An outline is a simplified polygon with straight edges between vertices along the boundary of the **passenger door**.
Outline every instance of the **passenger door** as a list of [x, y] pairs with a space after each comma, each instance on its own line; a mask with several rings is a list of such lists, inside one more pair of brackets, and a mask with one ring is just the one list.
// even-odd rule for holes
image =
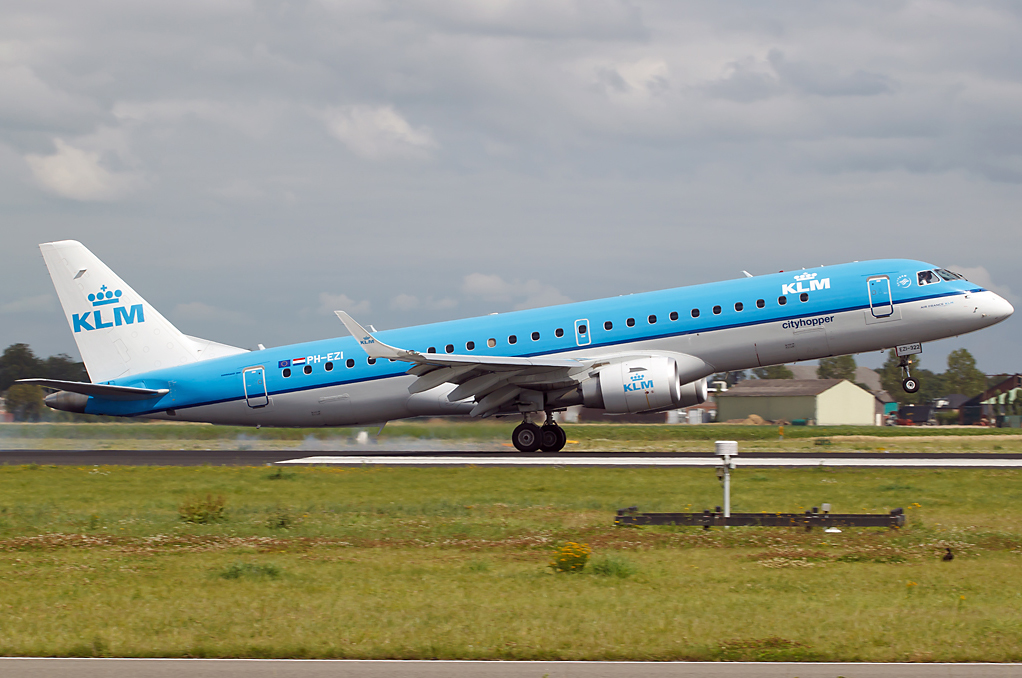
[[894, 312], [889, 277], [885, 275], [871, 277], [867, 280], [871, 314], [877, 318], [885, 318], [891, 316]]
[[254, 408], [265, 407], [268, 403], [268, 398], [265, 379], [265, 372], [262, 366], [246, 368], [243, 373], [243, 383], [245, 395], [249, 407]]

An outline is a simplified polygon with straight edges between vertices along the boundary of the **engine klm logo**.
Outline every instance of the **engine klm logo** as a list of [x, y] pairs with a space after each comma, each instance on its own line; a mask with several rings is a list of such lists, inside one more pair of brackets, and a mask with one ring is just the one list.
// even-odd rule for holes
[[782, 295], [795, 294], [826, 289], [830, 289], [830, 278], [825, 278], [817, 280], [817, 273], [811, 273], [807, 272], [793, 277], [796, 282], [784, 284], [782, 284]]
[[653, 390], [654, 386], [654, 382], [652, 379], [648, 380], [644, 380], [644, 375], [639, 374], [635, 374], [629, 376], [630, 382], [624, 384], [624, 392], [633, 392], [649, 390]]
[[[80, 314], [72, 314], [73, 332], [89, 331], [144, 322], [143, 304], [134, 304], [129, 307], [122, 305], [115, 305], [121, 302], [122, 290], [111, 291], [104, 284], [97, 293], [87, 295], [95, 310]], [[101, 307], [113, 306], [108, 310]]]

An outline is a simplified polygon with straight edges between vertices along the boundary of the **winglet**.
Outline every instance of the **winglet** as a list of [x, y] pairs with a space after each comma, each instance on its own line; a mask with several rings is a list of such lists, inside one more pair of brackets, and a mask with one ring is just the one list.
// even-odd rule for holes
[[413, 351], [401, 349], [388, 345], [378, 340], [344, 311], [335, 311], [335, 313], [350, 333], [359, 343], [361, 347], [371, 359], [389, 359], [417, 362], [423, 361], [421, 355]]

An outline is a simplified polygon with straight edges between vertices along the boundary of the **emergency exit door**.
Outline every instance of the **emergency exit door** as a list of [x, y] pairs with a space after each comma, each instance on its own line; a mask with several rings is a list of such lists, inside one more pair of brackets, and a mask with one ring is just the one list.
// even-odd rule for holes
[[893, 305], [889, 278], [886, 276], [877, 276], [868, 279], [868, 289], [871, 312], [874, 317], [879, 318], [891, 316], [893, 313]]
[[256, 408], [263, 407], [268, 404], [268, 398], [265, 379], [265, 372], [263, 366], [246, 368], [243, 373], [243, 381], [245, 396], [249, 407]]

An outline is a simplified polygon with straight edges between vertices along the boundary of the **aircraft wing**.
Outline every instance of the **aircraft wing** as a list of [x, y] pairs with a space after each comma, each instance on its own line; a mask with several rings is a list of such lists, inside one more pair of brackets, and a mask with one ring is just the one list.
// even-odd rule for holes
[[472, 397], [478, 402], [471, 414], [475, 416], [487, 416], [496, 412], [505, 404], [524, 396], [523, 391], [543, 391], [555, 396], [557, 391], [572, 391], [590, 369], [595, 366], [595, 361], [544, 357], [533, 358], [422, 353], [390, 346], [378, 340], [344, 311], [334, 312], [370, 358], [395, 360], [413, 363], [408, 372], [419, 378], [408, 388], [411, 394], [426, 391], [446, 383], [455, 384], [456, 388], [447, 397], [453, 402]]

